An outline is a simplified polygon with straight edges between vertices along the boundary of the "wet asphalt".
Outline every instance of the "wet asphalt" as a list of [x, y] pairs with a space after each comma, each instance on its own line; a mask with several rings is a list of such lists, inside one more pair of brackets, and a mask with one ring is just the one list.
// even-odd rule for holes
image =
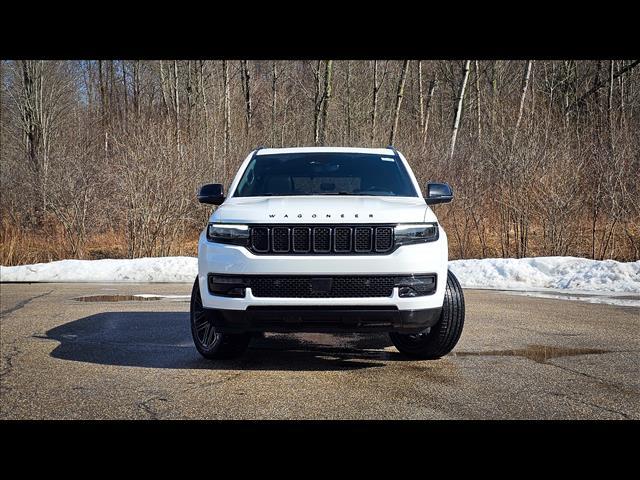
[[492, 291], [465, 290], [467, 317], [461, 340], [451, 354], [437, 361], [410, 361], [398, 353], [385, 335], [270, 334], [254, 339], [247, 353], [239, 359], [212, 362], [201, 358], [193, 346], [189, 330], [187, 298], [156, 298], [141, 300], [134, 294], [189, 295], [191, 284], [0, 284], [0, 328], [2, 355], [0, 374], [0, 419], [640, 419], [640, 309], [567, 300], [527, 297]]

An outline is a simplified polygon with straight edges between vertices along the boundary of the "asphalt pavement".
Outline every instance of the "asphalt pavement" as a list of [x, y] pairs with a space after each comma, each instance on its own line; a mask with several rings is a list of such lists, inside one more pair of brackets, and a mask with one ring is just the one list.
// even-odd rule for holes
[[[2, 355], [0, 374], [0, 419], [640, 419], [640, 309], [559, 299], [538, 298], [493, 291], [465, 290], [467, 317], [461, 340], [452, 353], [437, 361], [411, 361], [399, 354], [385, 335], [269, 334], [254, 339], [243, 358], [215, 362], [201, 358], [192, 344], [188, 320], [190, 284], [0, 284], [0, 328]], [[142, 299], [135, 294], [180, 295], [184, 297]]]

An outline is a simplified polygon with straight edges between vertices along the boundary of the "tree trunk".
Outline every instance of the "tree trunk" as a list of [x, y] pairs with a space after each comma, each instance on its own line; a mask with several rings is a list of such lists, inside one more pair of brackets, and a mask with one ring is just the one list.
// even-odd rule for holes
[[182, 146], [180, 118], [180, 108], [179, 85], [178, 64], [177, 60], [174, 60], [174, 86], [173, 84], [175, 122], [176, 142], [176, 146], [178, 155], [182, 158]]
[[277, 64], [275, 60], [272, 63], [272, 77], [271, 108], [271, 141], [272, 147], [276, 147], [276, 121], [277, 99]]
[[405, 60], [402, 69], [400, 78], [398, 83], [395, 106], [394, 111], [394, 115], [393, 122], [389, 137], [389, 144], [392, 145], [394, 144], [395, 138], [397, 131], [399, 118], [399, 114], [403, 96], [407, 73], [410, 62], [409, 60]]
[[128, 93], [127, 74], [125, 60], [121, 61], [121, 66], [123, 86], [124, 107], [123, 118], [123, 124], [125, 131], [127, 130], [128, 116]]
[[422, 67], [422, 62], [421, 59], [418, 63], [418, 77], [419, 99], [419, 115], [418, 130], [421, 134], [424, 130], [425, 117], [424, 108], [423, 82]]
[[491, 96], [490, 119], [490, 130], [492, 134], [495, 130], [495, 126], [497, 105], [497, 73], [498, 61], [494, 61], [492, 64], [491, 90]]
[[437, 80], [435, 74], [430, 83], [425, 109], [425, 113], [424, 126], [422, 132], [422, 145], [425, 146], [427, 137], [429, 122], [433, 96], [437, 85]]
[[[624, 129], [625, 123], [626, 125], [625, 118], [625, 109], [626, 105], [625, 98], [625, 85], [623, 76], [619, 76], [618, 78], [619, 94], [620, 102], [619, 115], [619, 119], [618, 123], [620, 129]], [[619, 70], [624, 68], [624, 60], [621, 60]]]
[[461, 81], [456, 102], [456, 107], [450, 145], [450, 151], [449, 160], [453, 158], [455, 150], [455, 146], [458, 132], [462, 109], [463, 105], [464, 95], [469, 74], [470, 60], [466, 60], [463, 69], [463, 77]]
[[223, 103], [224, 133], [224, 139], [223, 162], [222, 169], [223, 177], [226, 181], [226, 161], [230, 148], [230, 125], [231, 121], [230, 116], [230, 98], [229, 75], [229, 68], [227, 59], [222, 61], [223, 77], [223, 84], [224, 98]]
[[200, 59], [199, 64], [199, 87], [200, 93], [202, 97], [202, 102], [204, 113], [205, 143], [207, 156], [210, 161], [213, 158], [211, 154], [210, 143], [210, 135], [209, 124], [210, 124], [208, 103], [207, 94], [204, 81], [204, 61]]
[[321, 129], [319, 135], [319, 142], [322, 146], [325, 144], [328, 110], [331, 97], [332, 70], [333, 60], [327, 60], [325, 65], [324, 86], [324, 92], [322, 98], [322, 118]]
[[136, 60], [134, 63], [133, 88], [133, 106], [136, 117], [136, 121], [140, 119], [141, 108], [140, 95], [140, 61]]
[[570, 104], [567, 105], [566, 109], [567, 111], [582, 103], [590, 96], [594, 94], [614, 80], [620, 76], [626, 73], [634, 68], [640, 63], [640, 59], [632, 62], [623, 68], [618, 71], [615, 75], [611, 76], [606, 80], [602, 82], [598, 81], [593, 87], [579, 98]]
[[383, 71], [382, 78], [378, 82], [378, 63], [376, 59], [374, 62], [373, 88], [372, 101], [371, 126], [371, 134], [370, 132], [371, 145], [374, 146], [375, 142], [376, 134], [377, 114], [378, 98], [379, 92], [384, 82], [387, 70], [388, 61], [385, 62], [385, 66]]
[[104, 142], [104, 157], [109, 159], [109, 121], [107, 107], [107, 99], [105, 75], [103, 72], [103, 64], [101, 59], [98, 62], [99, 85], [101, 100], [101, 121], [103, 130]]
[[159, 62], [159, 68], [161, 83], [161, 87], [163, 102], [166, 112], [167, 116], [170, 116], [170, 107], [169, 94], [168, 92], [169, 90], [165, 73], [164, 63], [161, 59]]
[[519, 107], [518, 114], [514, 130], [512, 141], [512, 149], [515, 144], [518, 132], [519, 127], [522, 119], [527, 89], [528, 87], [530, 75], [532, 67], [532, 60], [529, 60], [526, 65], [522, 81], [522, 86]]
[[313, 136], [314, 144], [317, 145], [319, 144], [320, 127], [320, 117], [322, 109], [322, 102], [321, 81], [320, 70], [321, 62], [319, 59], [314, 72], [315, 82], [314, 110], [314, 132]]
[[193, 62], [190, 60], [187, 61], [187, 71], [186, 82], [184, 90], [186, 94], [186, 135], [189, 140], [191, 137], [191, 132], [192, 118], [194, 103], [192, 71]]
[[609, 139], [609, 146], [611, 154], [613, 154], [614, 146], [613, 123], [613, 118], [612, 111], [614, 80], [614, 61], [610, 59], [609, 64], [609, 89], [607, 99], [607, 116]]
[[120, 111], [120, 106], [118, 100], [114, 101], [115, 78], [115, 74], [114, 61], [110, 60], [108, 63], [109, 81], [109, 104], [110, 110], [112, 109], [116, 111], [114, 117], [118, 118]]
[[246, 60], [242, 60], [241, 65], [242, 85], [245, 102], [246, 134], [248, 135], [251, 127], [252, 117], [252, 104], [250, 88], [250, 77], [247, 62]]
[[482, 133], [481, 126], [481, 101], [480, 97], [479, 76], [479, 65], [476, 59], [474, 63], [475, 71], [475, 80], [476, 100], [477, 122], [477, 136], [478, 144], [481, 144]]
[[346, 110], [345, 114], [346, 118], [346, 131], [345, 133], [347, 139], [342, 141], [346, 145], [351, 145], [351, 80], [351, 61], [347, 60], [346, 83]]

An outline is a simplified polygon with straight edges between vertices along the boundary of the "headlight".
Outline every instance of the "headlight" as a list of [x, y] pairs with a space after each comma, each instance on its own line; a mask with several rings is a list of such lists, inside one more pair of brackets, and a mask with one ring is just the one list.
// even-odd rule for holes
[[249, 237], [249, 229], [247, 225], [225, 224], [209, 223], [207, 229], [207, 240], [212, 242], [239, 245], [247, 245]]
[[437, 240], [439, 236], [438, 223], [422, 223], [420, 224], [400, 224], [396, 226], [394, 230], [395, 236], [395, 243], [397, 246], [423, 243]]

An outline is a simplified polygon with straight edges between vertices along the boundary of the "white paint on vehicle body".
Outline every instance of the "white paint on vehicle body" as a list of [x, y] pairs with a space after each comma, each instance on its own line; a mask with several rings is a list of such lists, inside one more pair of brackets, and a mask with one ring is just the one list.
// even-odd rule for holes
[[[448, 250], [447, 237], [443, 229], [439, 227], [440, 236], [437, 241], [422, 244], [402, 246], [387, 255], [255, 255], [245, 247], [208, 242], [204, 231], [199, 238], [199, 283], [204, 306], [208, 308], [243, 310], [250, 306], [375, 306], [395, 306], [402, 310], [438, 308], [443, 304], [447, 274]], [[350, 195], [332, 195], [234, 197], [234, 192], [253, 154], [262, 155], [293, 153], [338, 153], [342, 152], [375, 154], [395, 157], [396, 152], [390, 149], [380, 149], [329, 147], [303, 147], [305, 148], [262, 149], [248, 155], [240, 167], [230, 187], [227, 200], [210, 216], [210, 222], [246, 224], [362, 224], [385, 224], [437, 222], [436, 216], [426, 204], [419, 185], [405, 158], [398, 151], [398, 158], [403, 162], [417, 193], [414, 197]], [[436, 294], [421, 297], [399, 298], [396, 287], [391, 297], [359, 298], [255, 298], [247, 288], [246, 298], [230, 298], [208, 294], [207, 277], [209, 272], [225, 274], [303, 274], [314, 275], [387, 274], [400, 275], [437, 273]]]

